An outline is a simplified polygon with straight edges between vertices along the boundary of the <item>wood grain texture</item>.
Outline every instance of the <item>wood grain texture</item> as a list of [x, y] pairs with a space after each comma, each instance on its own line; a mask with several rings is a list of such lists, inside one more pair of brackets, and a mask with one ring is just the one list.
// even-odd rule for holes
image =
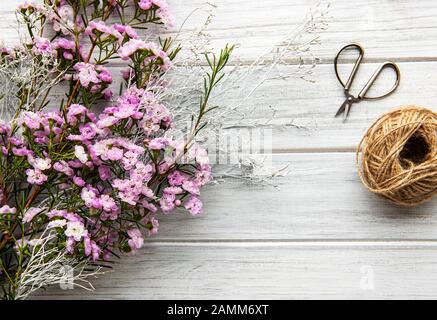
[[[89, 293], [77, 290], [69, 290], [65, 291], [54, 288], [38, 298], [43, 299], [59, 298], [64, 299], [133, 299], [272, 299], [339, 298], [355, 299], [408, 298], [434, 298], [437, 294], [437, 258], [436, 253], [437, 243], [426, 245], [422, 244], [354, 243], [309, 243], [305, 244], [283, 243], [273, 244], [269, 243], [187, 244], [149, 244], [140, 255], [126, 259], [114, 268], [114, 272], [103, 277], [95, 282], [96, 291]], [[366, 282], [369, 266], [373, 272], [374, 290], [364, 290], [360, 285], [361, 281]]]
[[[437, 64], [433, 62], [401, 62], [399, 65], [402, 75], [400, 86], [393, 94], [381, 100], [363, 101], [353, 105], [349, 118], [344, 124], [341, 118], [334, 118], [335, 113], [345, 99], [342, 88], [336, 79], [332, 64], [322, 65], [317, 66], [312, 77], [316, 83], [306, 82], [301, 79], [289, 75], [296, 71], [296, 66], [282, 66], [278, 68], [274, 78], [265, 81], [262, 85], [246, 103], [250, 110], [245, 119], [234, 123], [236, 128], [245, 129], [257, 126], [271, 128], [272, 132], [272, 152], [286, 152], [355, 151], [356, 147], [369, 126], [384, 113], [401, 105], [416, 104], [436, 110], [437, 92], [432, 88], [437, 80]], [[357, 94], [380, 63], [369, 63], [361, 66], [354, 84], [353, 91]], [[370, 95], [377, 95], [385, 92], [394, 82], [394, 75], [388, 72], [383, 75], [371, 90]], [[223, 99], [223, 103], [232, 100], [232, 96]], [[270, 107], [276, 110], [272, 119]], [[258, 75], [254, 74], [252, 82], [256, 81]], [[346, 69], [353, 65], [347, 64]]]
[[281, 240], [285, 239], [290, 240], [387, 239], [437, 239], [436, 199], [416, 208], [405, 208], [394, 205], [368, 192], [360, 182], [352, 153], [328, 153], [306, 154], [282, 154], [273, 156], [273, 167], [278, 168], [288, 165], [290, 171], [287, 176], [274, 179], [271, 186], [260, 186], [237, 180], [231, 180], [207, 187], [202, 198], [205, 203], [205, 214], [200, 217], [190, 217], [183, 213], [162, 217], [160, 233], [156, 241], [199, 240]]
[[[329, 10], [329, 28], [320, 34], [321, 45], [313, 47], [313, 53], [322, 59], [313, 73], [315, 83], [302, 81], [295, 74], [299, 60], [292, 56], [286, 58], [288, 65], [279, 66], [273, 75], [247, 102], [251, 109], [244, 121], [228, 122], [228, 132], [236, 135], [249, 128], [268, 128], [272, 130], [272, 165], [277, 168], [289, 164], [290, 174], [271, 181], [277, 187], [251, 185], [239, 180], [232, 180], [207, 187], [202, 196], [205, 203], [205, 215], [191, 218], [181, 213], [161, 218], [160, 235], [149, 242], [137, 256], [127, 257], [116, 263], [115, 272], [95, 281], [95, 293], [85, 293], [81, 290], [64, 291], [53, 288], [34, 298], [119, 299], [139, 298], [156, 299], [211, 298], [437, 298], [437, 236], [436, 199], [416, 208], [399, 208], [367, 192], [358, 180], [353, 152], [365, 130], [382, 113], [402, 104], [418, 104], [436, 110], [437, 35], [437, 3], [433, 0], [379, 0], [363, 1], [333, 0]], [[181, 32], [191, 31], [201, 27], [209, 13], [215, 15], [207, 31], [210, 46], [217, 48], [228, 42], [239, 44], [235, 54], [242, 70], [262, 54], [266, 53], [292, 33], [316, 1], [302, 0], [268, 0], [255, 2], [251, 0], [193, 0], [189, 1], [169, 0], [179, 25], [190, 15]], [[344, 123], [332, 117], [343, 100], [343, 93], [334, 76], [332, 60], [340, 46], [353, 41], [362, 43], [366, 49], [365, 63], [360, 70], [356, 84], [362, 84], [379, 63], [388, 59], [398, 62], [402, 73], [401, 85], [394, 95], [380, 101], [362, 102], [354, 106], [348, 122]], [[12, 10], [21, 0], [0, 1], [0, 35], [6, 44], [18, 43]], [[374, 269], [375, 290], [360, 289], [361, 268], [367, 265]], [[350, 68], [353, 60], [349, 56], [342, 61], [344, 69]], [[255, 81], [264, 73], [262, 68], [247, 81]], [[234, 96], [225, 97], [222, 103], [233, 103]], [[389, 82], [381, 81], [377, 87], [380, 91]], [[270, 120], [270, 107], [276, 109], [275, 117]], [[174, 35], [175, 31], [165, 31], [166, 35]], [[218, 173], [230, 167], [217, 168]]]
[[[423, 0], [418, 3], [411, 0], [384, 0], [358, 1], [338, 0], [328, 1], [322, 0], [322, 4], [330, 4], [329, 14], [330, 18], [329, 28], [321, 36], [322, 45], [316, 53], [329, 64], [340, 46], [351, 41], [360, 41], [366, 46], [368, 58], [380, 61], [391, 58], [409, 61], [423, 61], [436, 60], [437, 52], [437, 45], [434, 39], [437, 29], [435, 22], [435, 0]], [[188, 16], [191, 16], [184, 25], [182, 31], [196, 29], [203, 24], [210, 11], [215, 16], [208, 29], [212, 47], [218, 48], [229, 42], [239, 43], [240, 48], [237, 52], [241, 59], [249, 61], [270, 50], [275, 45], [282, 42], [303, 19], [317, 1], [299, 0], [274, 0], [254, 2], [250, 0], [235, 1], [231, 0], [193, 0], [189, 1], [169, 0], [177, 22], [174, 29], [178, 30]], [[5, 30], [2, 34], [2, 39], [6, 42], [17, 42], [17, 36], [11, 29], [15, 24], [15, 18], [12, 11], [22, 0], [8, 0], [0, 2], [0, 30]]]

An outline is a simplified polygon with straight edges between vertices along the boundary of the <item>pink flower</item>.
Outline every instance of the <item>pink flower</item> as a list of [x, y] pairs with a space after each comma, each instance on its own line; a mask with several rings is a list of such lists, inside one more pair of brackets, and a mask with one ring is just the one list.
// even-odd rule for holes
[[37, 1], [25, 1], [25, 2], [18, 5], [17, 9], [21, 10], [21, 11], [29, 9], [34, 10], [38, 12], [44, 13], [46, 12], [46, 8], [41, 4], [36, 2]]
[[160, 200], [160, 206], [163, 213], [170, 213], [175, 207], [175, 195], [173, 194], [164, 194], [162, 198]]
[[125, 34], [130, 38], [135, 39], [139, 38], [138, 34], [136, 32], [131, 26], [127, 25], [114, 24], [113, 26], [115, 30], [116, 30], [121, 34]]
[[122, 180], [120, 179], [115, 179], [112, 183], [113, 187], [119, 190], [118, 196], [120, 200], [127, 203], [135, 206], [141, 195], [143, 190], [143, 186], [142, 181], [138, 181], [127, 179]]
[[36, 169], [27, 169], [26, 172], [27, 176], [27, 180], [29, 184], [31, 184], [42, 185], [46, 180], [47, 182], [48, 177], [41, 172], [40, 170]]
[[81, 187], [85, 186], [86, 183], [85, 182], [81, 177], [75, 176], [73, 177], [73, 181], [77, 186]]
[[173, 186], [180, 186], [186, 179], [186, 177], [180, 173], [181, 172], [176, 170], [169, 175], [168, 176], [168, 180], [170, 185]]
[[97, 84], [101, 82], [101, 81], [98, 76], [98, 74], [94, 65], [89, 63], [80, 62], [75, 64], [73, 68], [78, 72], [78, 73], [74, 75], [75, 80], [79, 80], [80, 82], [83, 87], [88, 87], [90, 83], [94, 83]]
[[114, 111], [114, 116], [119, 119], [123, 119], [128, 118], [135, 114], [137, 112], [137, 108], [136, 106], [126, 105], [121, 105], [115, 110]]
[[61, 49], [68, 50], [72, 51], [76, 49], [76, 44], [74, 41], [66, 39], [67, 38], [56, 38], [52, 43], [53, 48], [56, 49]]
[[20, 122], [25, 124], [29, 129], [39, 129], [43, 121], [42, 119], [39, 115], [35, 113], [30, 111], [25, 111], [27, 112], [23, 112], [21, 117]]
[[102, 66], [96, 66], [96, 68], [95, 68], [98, 72], [98, 78], [102, 81], [109, 84], [112, 83], [113, 80], [111, 75], [108, 69]]
[[57, 171], [65, 174], [68, 176], [70, 176], [74, 174], [74, 171], [69, 167], [67, 162], [63, 160], [54, 163], [53, 168]]
[[195, 179], [200, 185], [204, 185], [212, 180], [211, 170], [211, 166], [208, 164], [207, 164], [200, 166], [200, 167], [195, 173]]
[[152, 8], [153, 4], [152, 0], [140, 0], [139, 5], [139, 7], [143, 10], [148, 10]]
[[52, 56], [54, 55], [54, 51], [50, 42], [49, 39], [41, 37], [35, 36], [35, 44], [32, 50], [35, 54], [39, 54], [45, 56]]
[[107, 150], [105, 154], [103, 156], [108, 159], [113, 161], [117, 161], [122, 159], [123, 157], [123, 150], [119, 148], [115, 147], [111, 147], [113, 148]]
[[96, 194], [91, 189], [84, 187], [81, 191], [81, 198], [84, 202], [86, 206], [90, 207], [93, 205], [94, 201], [96, 198]]
[[165, 129], [170, 128], [172, 120], [170, 113], [166, 107], [161, 104], [151, 103], [146, 106], [147, 113], [144, 116], [140, 124], [141, 128], [142, 128], [148, 136], [158, 131], [161, 127]]
[[83, 240], [84, 246], [84, 250], [85, 256], [90, 256], [92, 252], [92, 249], [91, 240], [89, 236], [90, 235], [86, 235]]
[[127, 151], [121, 161], [123, 166], [125, 170], [131, 170], [135, 165], [138, 161], [138, 156], [140, 156], [136, 153], [131, 151]]
[[126, 69], [122, 69], [120, 72], [123, 78], [123, 79], [127, 80], [132, 77], [132, 72], [133, 72], [131, 68], [124, 68]]
[[23, 223], [27, 223], [32, 221], [35, 216], [43, 211], [44, 210], [40, 208], [30, 207], [24, 214], [22, 220]]
[[24, 147], [23, 148], [19, 148], [13, 147], [12, 150], [13, 154], [17, 156], [28, 156], [33, 154], [33, 152]]
[[1, 57], [5, 57], [9, 60], [11, 60], [15, 58], [17, 53], [13, 48], [8, 47], [0, 46], [0, 55]]
[[105, 194], [100, 196], [100, 202], [102, 205], [103, 210], [108, 211], [117, 211], [118, 209], [114, 199], [108, 195]]
[[65, 235], [68, 237], [72, 238], [77, 242], [81, 240], [81, 238], [87, 234], [87, 232], [82, 222], [78, 221], [71, 222], [71, 221], [67, 223], [67, 228], [65, 231]]
[[201, 201], [196, 197], [195, 196], [191, 196], [185, 204], [185, 208], [193, 215], [197, 215], [202, 213], [203, 211], [203, 205]]
[[72, 60], [74, 59], [74, 55], [70, 52], [66, 51], [64, 51], [62, 55], [64, 59], [68, 60]]
[[110, 28], [106, 25], [104, 21], [97, 21], [99, 22], [94, 21], [90, 21], [87, 27], [84, 32], [87, 35], [91, 35], [96, 31], [100, 32], [101, 33], [108, 33], [110, 32]]
[[63, 4], [65, 5], [61, 5], [57, 10], [57, 14], [53, 11], [50, 12], [48, 21], [49, 20], [53, 25], [53, 29], [58, 32], [60, 31], [64, 34], [66, 35], [72, 32], [70, 31], [75, 29], [74, 28], [74, 13], [73, 8], [69, 5]]
[[165, 138], [156, 138], [152, 140], [151, 140], [148, 145], [150, 149], [154, 150], [158, 150], [165, 149], [169, 144], [169, 140]]
[[85, 164], [88, 160], [88, 155], [87, 155], [83, 146], [75, 146], [74, 150], [75, 149], [74, 153], [76, 157], [77, 158], [78, 158], [81, 163]]
[[99, 257], [101, 253], [101, 249], [93, 240], [91, 243], [92, 253], [92, 257], [93, 261], [96, 261]]
[[99, 177], [104, 181], [108, 180], [111, 176], [110, 174], [111, 172], [109, 167], [103, 165], [98, 167]]
[[34, 168], [40, 170], [38, 171], [43, 171], [47, 170], [51, 168], [51, 159], [47, 158], [44, 159], [40, 158], [35, 158], [31, 155], [28, 156], [28, 161]]
[[207, 151], [203, 148], [197, 143], [194, 143], [189, 150], [189, 157], [190, 157], [196, 160], [196, 162], [200, 165], [209, 165], [209, 159]]
[[70, 168], [78, 169], [83, 167], [83, 164], [78, 160], [71, 160], [69, 161], [68, 162], [68, 166], [72, 167]]
[[139, 229], [135, 228], [133, 229], [129, 229], [127, 232], [127, 233], [130, 238], [128, 241], [128, 244], [130, 247], [134, 252], [138, 250], [142, 247], [144, 243], [144, 239]]
[[139, 181], [143, 181], [146, 182], [150, 180], [154, 171], [152, 165], [150, 164], [145, 165], [145, 164], [141, 162], [137, 162], [134, 167], [130, 172], [130, 174], [131, 178]]
[[178, 187], [168, 187], [163, 190], [163, 193], [169, 195], [174, 195], [181, 194], [185, 191], [182, 188]]
[[74, 125], [77, 123], [78, 119], [78, 117], [76, 116], [85, 115], [87, 112], [87, 108], [79, 104], [73, 104], [69, 106], [67, 113], [67, 120], [70, 125]]
[[79, 130], [81, 134], [82, 135], [80, 135], [82, 139], [81, 140], [83, 141], [90, 140], [95, 137], [97, 133], [96, 130], [96, 125], [93, 123], [87, 123], [87, 124], [79, 126]]
[[108, 128], [118, 123], [119, 121], [119, 119], [113, 116], [100, 115], [100, 119], [97, 123], [97, 126], [100, 128]]
[[53, 44], [56, 49], [60, 48], [68, 50], [74, 50], [76, 47], [76, 45], [74, 41], [66, 39], [67, 38], [57, 38], [53, 43]]
[[103, 97], [104, 99], [108, 101], [112, 99], [113, 93], [111, 89], [107, 88], [106, 88], [102, 91]]
[[[163, 52], [155, 43], [151, 42], [146, 42], [142, 40], [138, 39], [131, 39], [123, 45], [118, 51], [120, 58], [124, 60], [128, 60], [135, 52], [140, 51], [146, 51], [153, 55], [154, 56], [161, 56]], [[165, 51], [164, 53], [165, 57], [166, 57]], [[161, 57], [164, 58], [164, 56]]]
[[161, 19], [162, 23], [170, 27], [172, 27], [174, 24], [174, 18], [172, 14], [169, 9], [169, 8], [165, 7], [167, 8], [162, 8], [158, 9], [156, 13], [157, 13], [158, 17]]
[[139, 204], [144, 208], [153, 213], [156, 213], [158, 211], [157, 207], [150, 203], [144, 199], [143, 199], [139, 201]]
[[2, 120], [0, 120], [0, 134], [9, 134], [11, 130], [11, 129], [10, 125], [6, 123]]
[[97, 244], [88, 236], [90, 235], [85, 235], [83, 239], [84, 246], [84, 250], [85, 256], [90, 256], [92, 253], [92, 257], [93, 261], [95, 261], [99, 258], [101, 251], [101, 250]]
[[104, 21], [94, 22], [96, 21], [90, 21], [84, 33], [89, 36], [90, 36], [95, 39], [96, 37], [101, 35], [111, 37], [121, 42], [123, 38], [119, 31], [112, 26], [110, 27], [106, 25]]
[[12, 208], [7, 205], [5, 205], [0, 208], [0, 214], [10, 214], [8, 213], [15, 214], [16, 212], [16, 208], [12, 207]]
[[182, 187], [185, 190], [194, 195], [199, 195], [200, 193], [200, 187], [197, 181], [187, 180], [183, 182]]

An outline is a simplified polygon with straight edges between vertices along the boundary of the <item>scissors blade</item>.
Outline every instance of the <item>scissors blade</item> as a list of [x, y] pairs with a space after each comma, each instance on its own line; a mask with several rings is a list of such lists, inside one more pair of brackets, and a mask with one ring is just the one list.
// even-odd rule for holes
[[337, 117], [343, 113], [344, 111], [345, 113], [346, 108], [350, 109], [350, 103], [348, 99], [349, 98], [347, 98], [340, 107], [335, 115], [335, 117]]
[[348, 103], [345, 109], [344, 113], [343, 122], [345, 122], [348, 116], [351, 109], [351, 107], [352, 103]]

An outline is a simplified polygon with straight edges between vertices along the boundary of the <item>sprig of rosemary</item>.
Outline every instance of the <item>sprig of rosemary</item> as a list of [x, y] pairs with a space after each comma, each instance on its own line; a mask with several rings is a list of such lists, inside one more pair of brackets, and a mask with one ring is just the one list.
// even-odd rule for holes
[[225, 74], [222, 72], [228, 62], [234, 48], [233, 44], [232, 46], [227, 45], [220, 51], [220, 55], [218, 57], [214, 54], [204, 54], [210, 70], [204, 77], [203, 94], [200, 99], [199, 106], [199, 112], [196, 120], [192, 116], [192, 123], [195, 123], [192, 127], [192, 134], [195, 135], [206, 126], [208, 122], [202, 122], [202, 120], [207, 113], [219, 107], [217, 106], [209, 107], [209, 101], [213, 90], [217, 85], [223, 78]]

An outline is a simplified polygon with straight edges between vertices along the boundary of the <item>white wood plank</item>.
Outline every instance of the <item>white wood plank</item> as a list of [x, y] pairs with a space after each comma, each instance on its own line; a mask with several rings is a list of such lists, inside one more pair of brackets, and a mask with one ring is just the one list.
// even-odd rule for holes
[[[316, 54], [324, 60], [330, 61], [341, 46], [351, 42], [361, 42], [366, 48], [366, 54], [368, 58], [378, 60], [395, 58], [410, 61], [435, 59], [435, 45], [432, 40], [437, 31], [437, 24], [435, 18], [437, 7], [435, 1], [420, 1], [420, 3], [411, 0], [395, 1], [386, 0], [362, 1], [335, 0], [330, 2], [331, 6], [329, 11], [330, 21], [328, 29], [322, 33], [320, 39], [323, 45], [315, 50]], [[211, 44], [217, 46], [231, 40], [241, 44], [241, 51], [246, 59], [253, 59], [289, 34], [315, 1], [263, 1], [255, 5], [249, 0], [236, 2], [229, 0], [217, 1], [216, 21], [211, 24], [212, 32]]]
[[[434, 40], [437, 30], [437, 22], [435, 18], [437, 6], [434, 0], [413, 1], [409, 0], [396, 1], [386, 0], [359, 1], [333, 0], [329, 11], [330, 21], [329, 28], [320, 36], [323, 46], [316, 49], [316, 54], [324, 60], [330, 61], [341, 46], [352, 41], [358, 41], [366, 45], [368, 58], [376, 60], [395, 58], [409, 61], [414, 60], [436, 60], [437, 45]], [[211, 1], [197, 0], [181, 3], [177, 0], [169, 0], [175, 15], [177, 23], [176, 31], [188, 16], [191, 16], [182, 29], [187, 31], [199, 28], [204, 22], [210, 10], [215, 16], [209, 27], [210, 41], [211, 46], [217, 48], [228, 42], [240, 44], [239, 55], [243, 60], [250, 61], [267, 52], [290, 34], [317, 1], [297, 0], [273, 0], [254, 2], [250, 0], [233, 1], [229, 0], [215, 0]], [[17, 37], [12, 28], [15, 20], [12, 11], [22, 0], [9, 0], [0, 2], [0, 28], [3, 39], [10, 43], [17, 42]], [[329, 1], [322, 1], [323, 5]]]
[[[57, 298], [66, 299], [257, 299], [331, 299], [335, 298], [352, 299], [432, 299], [437, 297], [437, 267], [436, 242], [430, 245], [402, 244], [390, 246], [377, 244], [334, 244], [330, 246], [314, 244], [291, 244], [287, 243], [273, 244], [248, 244], [244, 243], [191, 245], [147, 245], [138, 256], [126, 257], [116, 265], [113, 273], [101, 276], [95, 283], [96, 291], [91, 293], [80, 290], [62, 290], [54, 288], [34, 298], [45, 299]], [[368, 284], [368, 277], [373, 278], [374, 290], [364, 290], [360, 283]]]
[[253, 185], [239, 180], [232, 180], [216, 185], [207, 186], [203, 192], [202, 198], [205, 204], [205, 213], [199, 217], [190, 217], [183, 213], [179, 213], [169, 216], [161, 217], [160, 230], [157, 241], [219, 240], [247, 240], [264, 239], [268, 240], [351, 239], [437, 239], [437, 220], [436, 199], [418, 207], [406, 208], [397, 206], [368, 192], [360, 182], [352, 153], [326, 153], [324, 154], [283, 154], [273, 156], [273, 167], [280, 168], [288, 164], [290, 171], [288, 176], [274, 179], [272, 183], [278, 187]]
[[[238, 119], [234, 121], [235, 126], [244, 130], [253, 127], [264, 127], [272, 129], [272, 152], [305, 151], [355, 151], [357, 145], [369, 126], [384, 113], [399, 106], [413, 104], [427, 107], [436, 111], [437, 92], [432, 88], [437, 80], [437, 62], [425, 62], [417, 63], [405, 62], [399, 64], [402, 73], [400, 86], [393, 94], [381, 100], [363, 101], [353, 105], [349, 118], [344, 124], [341, 118], [334, 118], [335, 113], [345, 99], [342, 88], [335, 76], [333, 65], [319, 65], [313, 71], [312, 79], [316, 82], [306, 82], [295, 75], [296, 66], [280, 66], [273, 74], [274, 78], [267, 81], [245, 102], [243, 110], [247, 114], [244, 120]], [[356, 94], [362, 88], [379, 64], [371, 63], [362, 65], [357, 75], [352, 92]], [[394, 74], [387, 70], [381, 77], [369, 94], [376, 95], [383, 93], [394, 83]], [[232, 93], [224, 95], [218, 103], [224, 105], [234, 103]], [[247, 83], [256, 83], [263, 74], [262, 70], [253, 77], [246, 79]], [[348, 63], [344, 68], [352, 68]], [[346, 78], [348, 73], [344, 72]]]

